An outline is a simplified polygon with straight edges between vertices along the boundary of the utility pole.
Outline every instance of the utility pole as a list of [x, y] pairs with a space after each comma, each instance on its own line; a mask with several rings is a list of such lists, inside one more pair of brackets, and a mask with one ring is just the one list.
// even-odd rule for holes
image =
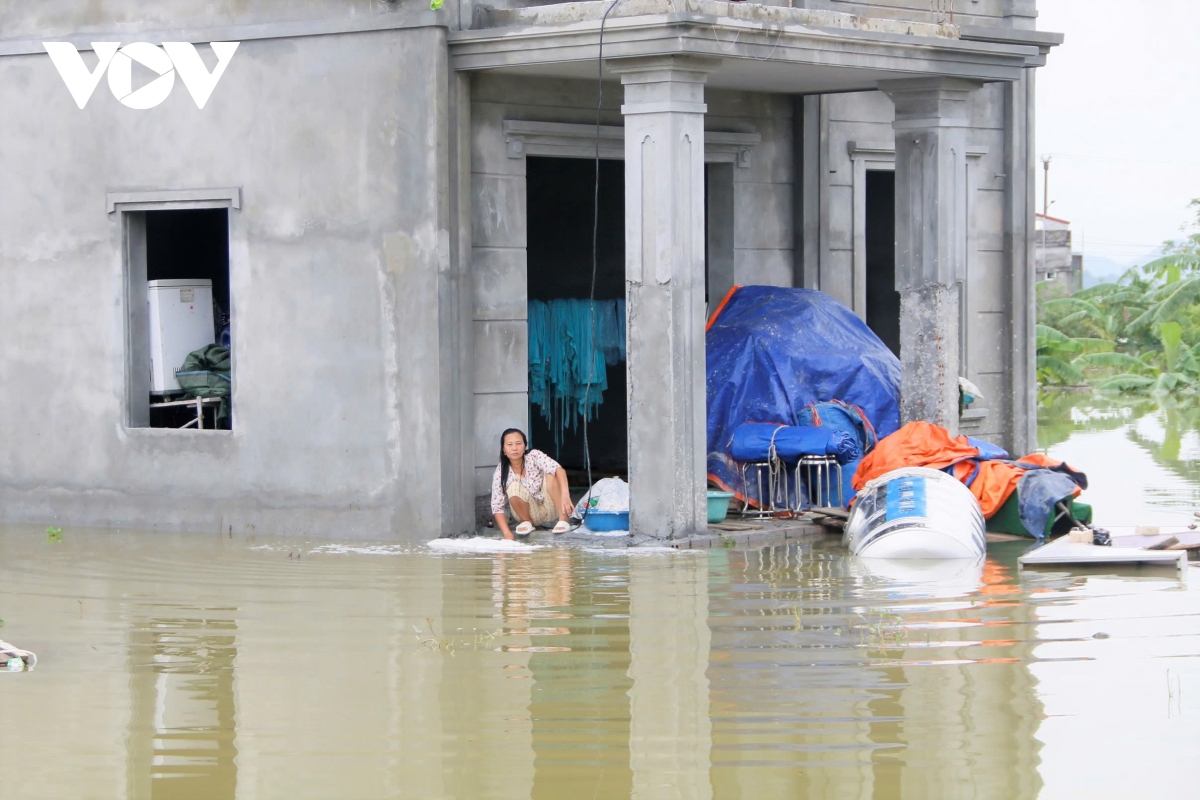
[[1049, 176], [1051, 157], [1048, 155], [1041, 158], [1044, 170], [1044, 181], [1043, 216], [1048, 216], [1049, 200], [1048, 201]]

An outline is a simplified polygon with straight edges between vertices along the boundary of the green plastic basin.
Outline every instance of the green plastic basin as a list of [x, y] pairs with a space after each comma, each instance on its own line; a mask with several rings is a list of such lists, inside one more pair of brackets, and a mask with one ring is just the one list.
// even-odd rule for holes
[[727, 515], [730, 501], [734, 495], [730, 492], [707, 490], [707, 522], [714, 523], [723, 521]]

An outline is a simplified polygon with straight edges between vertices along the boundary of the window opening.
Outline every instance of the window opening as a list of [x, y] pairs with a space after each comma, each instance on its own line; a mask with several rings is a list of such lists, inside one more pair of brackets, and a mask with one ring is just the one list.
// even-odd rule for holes
[[219, 208], [130, 212], [129, 219], [131, 316], [146, 315], [131, 322], [133, 369], [148, 378], [148, 382], [133, 381], [130, 426], [185, 429], [228, 429], [232, 427], [231, 315], [230, 308], [228, 210]]

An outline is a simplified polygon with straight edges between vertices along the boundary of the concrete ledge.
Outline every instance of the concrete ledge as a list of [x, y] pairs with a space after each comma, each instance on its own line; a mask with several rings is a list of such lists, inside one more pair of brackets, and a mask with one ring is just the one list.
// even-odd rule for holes
[[735, 549], [756, 548], [828, 533], [827, 529], [806, 518], [783, 520], [768, 519], [756, 520], [751, 518], [726, 520], [737, 524], [760, 526], [753, 530], [724, 531], [710, 528], [710, 534], [663, 542], [659, 545], [678, 549]]
[[[962, 40], [954, 36], [916, 35], [906, 30], [870, 27], [821, 27], [788, 17], [801, 10], [753, 6], [757, 18], [741, 18], [727, 11], [733, 4], [702, 0], [699, 7], [708, 11], [669, 12], [664, 0], [661, 11], [648, 6], [641, 15], [607, 20], [604, 32], [604, 61], [648, 56], [691, 55], [720, 58], [723, 65], [709, 76], [708, 85], [715, 88], [802, 93], [875, 89], [879, 80], [937, 75], [984, 81], [1016, 81], [1041, 53], [1036, 46]], [[552, 16], [522, 16], [516, 11], [498, 27], [451, 32], [448, 37], [453, 67], [458, 70], [498, 69], [523, 74], [595, 80], [601, 24], [589, 14]], [[544, 12], [554, 6], [530, 11]]]
[[[905, 21], [886, 18], [861, 16], [843, 12], [775, 6], [752, 3], [735, 3], [722, 0], [687, 0], [678, 4], [675, 0], [624, 0], [608, 16], [609, 20], [656, 14], [696, 14], [758, 22], [765, 22], [929, 37], [958, 38], [958, 30], [954, 25]], [[560, 25], [601, 19], [611, 4], [610, 0], [591, 0], [586, 2], [570, 2], [505, 9], [482, 7], [477, 11], [475, 28], [529, 25]]]
[[[625, 155], [624, 126], [597, 126], [590, 124], [562, 123], [515, 120], [504, 120], [503, 129], [508, 157], [513, 159], [531, 156], [590, 158], [595, 154], [598, 138], [600, 157], [623, 160]], [[763, 140], [759, 133], [723, 132], [705, 130], [704, 135], [705, 163], [731, 163], [741, 168], [751, 167], [751, 150]]]
[[113, 213], [119, 205], [127, 211], [191, 208], [227, 208], [242, 209], [241, 187], [220, 187], [218, 188], [178, 189], [115, 190], [106, 192], [106, 207], [108, 213]]
[[[737, 549], [756, 548], [830, 533], [827, 529], [806, 518], [783, 520], [730, 518], [727, 522], [758, 526], [753, 530], [719, 531], [714, 529], [708, 534], [673, 540], [667, 540], [631, 534], [621, 535], [598, 535], [578, 530], [557, 536], [546, 529], [536, 529], [527, 541], [540, 545], [555, 544], [610, 549], [669, 548], [678, 550], [705, 549]], [[474, 535], [482, 537], [496, 537], [500, 535], [497, 529], [487, 527], [481, 520]]]

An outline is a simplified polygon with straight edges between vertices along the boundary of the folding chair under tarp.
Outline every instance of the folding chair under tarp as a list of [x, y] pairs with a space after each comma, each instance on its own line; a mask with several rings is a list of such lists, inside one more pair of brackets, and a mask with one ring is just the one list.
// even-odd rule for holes
[[[731, 445], [732, 458], [738, 466], [744, 504], [743, 513], [749, 513], [749, 505], [756, 504], [760, 513], [779, 511], [799, 512], [807, 505], [821, 503], [832, 504], [832, 498], [842, 498], [840, 465], [861, 458], [861, 449], [853, 434], [832, 427], [790, 426], [777, 423], [743, 423], [734, 430]], [[764, 472], [768, 491], [763, 492]]]

